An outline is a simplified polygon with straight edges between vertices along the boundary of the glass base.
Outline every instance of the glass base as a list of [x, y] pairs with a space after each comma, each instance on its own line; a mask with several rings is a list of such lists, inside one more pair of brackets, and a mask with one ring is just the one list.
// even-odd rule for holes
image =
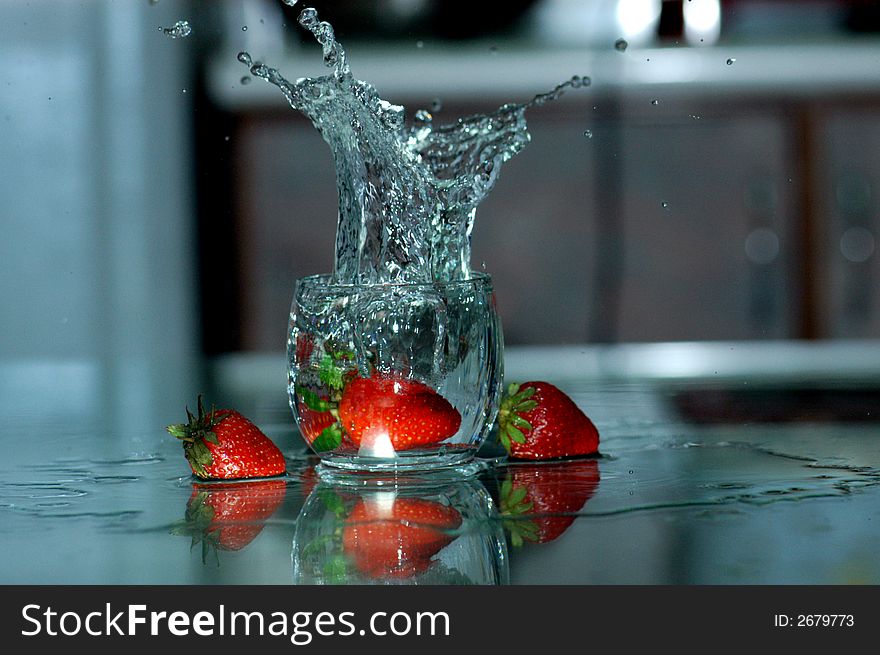
[[475, 459], [473, 452], [444, 455], [441, 459], [437, 456], [412, 457], [391, 459], [378, 459], [359, 457], [329, 456], [322, 459], [315, 469], [321, 479], [335, 485], [358, 486], [415, 486], [426, 485], [431, 486], [441, 483], [466, 479], [478, 475], [492, 466], [488, 460]]

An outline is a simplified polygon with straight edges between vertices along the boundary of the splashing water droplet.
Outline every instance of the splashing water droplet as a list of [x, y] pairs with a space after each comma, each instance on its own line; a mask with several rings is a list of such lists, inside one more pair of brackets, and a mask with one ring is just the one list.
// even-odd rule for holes
[[614, 43], [614, 48], [620, 52], [624, 52], [628, 47], [628, 42], [622, 38], [618, 38]]
[[164, 28], [161, 27], [158, 29], [171, 38], [184, 38], [190, 35], [192, 31], [192, 28], [189, 22], [185, 20], [178, 20], [173, 26]]
[[290, 7], [294, 7], [297, 4], [298, 0], [283, 0], [284, 4]]
[[317, 12], [314, 8], [306, 7], [301, 12], [298, 18], [298, 21], [302, 27], [310, 30], [318, 23]]
[[252, 80], [253, 79], [249, 76], [242, 76], [240, 80], [240, 84], [245, 85], [249, 84]]
[[656, 106], [660, 104], [660, 101], [657, 99], [652, 99], [651, 102], [652, 105]]
[[736, 59], [734, 58], [729, 58], [726, 60], [726, 64], [729, 66], [736, 62]]
[[439, 112], [442, 108], [442, 100], [439, 98], [434, 98], [431, 103], [431, 111], [434, 112]]
[[424, 42], [421, 40], [417, 40], [415, 44], [416, 46], [416, 48], [422, 49], [424, 46]]
[[588, 129], [584, 131], [584, 136], [589, 139], [591, 139], [593, 138], [593, 134], [592, 130]]
[[249, 29], [248, 28], [245, 24], [245, 26], [242, 26], [241, 29], [244, 33], [245, 32]]
[[661, 203], [661, 207], [664, 209], [669, 209], [669, 203], [665, 201], [664, 201], [662, 202]]

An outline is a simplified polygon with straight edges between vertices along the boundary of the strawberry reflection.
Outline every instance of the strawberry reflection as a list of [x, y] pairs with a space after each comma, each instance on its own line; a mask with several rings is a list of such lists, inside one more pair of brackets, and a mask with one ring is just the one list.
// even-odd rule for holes
[[172, 527], [172, 534], [191, 537], [191, 548], [201, 546], [202, 560], [206, 564], [210, 560], [219, 565], [218, 551], [239, 551], [247, 547], [262, 531], [266, 522], [282, 505], [287, 491], [287, 483], [282, 478], [236, 482], [210, 482], [193, 484], [191, 496], [188, 500], [184, 518]]
[[293, 581], [302, 584], [500, 584], [507, 581], [506, 546], [501, 525], [493, 519], [494, 503], [482, 484], [473, 480], [431, 485], [403, 483], [392, 487], [352, 487], [319, 482], [307, 499], [298, 518], [293, 544]]
[[557, 539], [572, 525], [577, 515], [594, 494], [600, 482], [599, 462], [594, 458], [534, 463], [510, 463], [505, 467], [499, 491], [499, 507], [505, 527], [509, 533], [511, 546], [521, 547], [524, 542], [537, 543], [546, 543]]

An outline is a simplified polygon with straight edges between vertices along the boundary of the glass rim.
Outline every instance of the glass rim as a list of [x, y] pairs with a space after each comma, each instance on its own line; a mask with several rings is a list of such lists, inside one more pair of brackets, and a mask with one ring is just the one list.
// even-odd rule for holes
[[295, 279], [297, 289], [308, 287], [351, 292], [356, 290], [368, 288], [386, 288], [390, 290], [407, 289], [421, 289], [454, 288], [472, 286], [488, 287], [492, 289], [492, 279], [489, 273], [471, 270], [469, 278], [444, 281], [405, 282], [357, 283], [347, 283], [331, 282], [333, 274], [313, 274]]

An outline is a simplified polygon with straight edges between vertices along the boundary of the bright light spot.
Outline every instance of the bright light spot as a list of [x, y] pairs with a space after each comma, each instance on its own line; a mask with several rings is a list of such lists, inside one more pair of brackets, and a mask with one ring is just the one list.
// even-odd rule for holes
[[382, 430], [371, 434], [364, 434], [359, 450], [359, 455], [370, 457], [393, 458], [397, 457], [396, 453], [387, 431]]
[[721, 13], [720, 0], [691, 0], [683, 4], [683, 10], [685, 37], [688, 42], [693, 45], [712, 45], [719, 39], [721, 27]]
[[621, 35], [630, 45], [647, 42], [654, 36], [661, 12], [662, 0], [617, 0], [616, 18], [621, 31]]
[[393, 515], [393, 508], [396, 501], [397, 493], [394, 491], [381, 491], [364, 496], [365, 504], [369, 505], [371, 510], [370, 515], [376, 518], [383, 519], [391, 518]]

